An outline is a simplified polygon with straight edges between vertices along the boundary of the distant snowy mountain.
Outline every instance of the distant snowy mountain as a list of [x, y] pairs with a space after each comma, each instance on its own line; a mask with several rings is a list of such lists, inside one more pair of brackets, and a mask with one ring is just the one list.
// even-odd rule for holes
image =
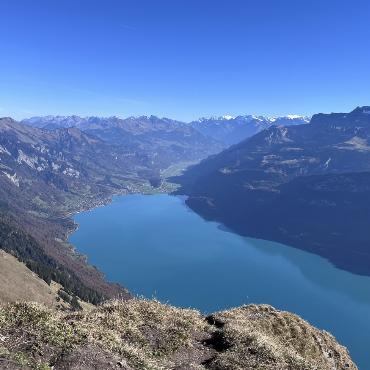
[[196, 133], [206, 137], [212, 141], [212, 145], [215, 145], [214, 140], [218, 141], [223, 148], [237, 143], [256, 134], [257, 133], [274, 125], [281, 126], [287, 126], [305, 124], [310, 122], [310, 118], [296, 115], [291, 115], [280, 117], [271, 117], [251, 115], [236, 116], [228, 115], [217, 117], [202, 118], [189, 124], [167, 118], [161, 118], [154, 116], [144, 116], [123, 118], [115, 117], [81, 117], [73, 115], [71, 116], [55, 116], [33, 117], [22, 121], [22, 123], [35, 127], [51, 130], [75, 127], [85, 132], [91, 133], [106, 140], [108, 132], [110, 137], [117, 135], [117, 131], [138, 135], [161, 132], [163, 133], [176, 132], [192, 136]]
[[281, 126], [287, 126], [305, 124], [310, 123], [310, 117], [291, 115], [280, 117], [271, 117], [251, 115], [237, 116], [226, 115], [220, 117], [202, 118], [191, 123], [192, 126], [203, 134], [219, 141], [228, 146], [235, 144], [242, 141], [247, 138], [252, 136], [261, 131], [274, 125]]

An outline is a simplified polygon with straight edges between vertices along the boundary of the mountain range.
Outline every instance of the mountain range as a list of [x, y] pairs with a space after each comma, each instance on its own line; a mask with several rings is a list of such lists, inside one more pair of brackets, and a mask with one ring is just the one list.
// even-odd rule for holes
[[124, 119], [116, 117], [103, 118], [99, 117], [89, 117], [83, 118], [76, 116], [47, 116], [45, 117], [35, 117], [21, 122], [24, 124], [52, 131], [60, 129], [75, 128], [86, 133], [102, 140], [107, 143], [121, 148], [132, 153], [138, 153], [143, 164], [147, 163], [153, 172], [162, 170], [175, 163], [190, 161], [198, 161], [212, 153], [220, 152], [223, 148], [223, 145], [215, 140], [205, 136], [187, 124], [174, 120], [152, 116], [131, 117]]
[[310, 122], [310, 117], [293, 115], [278, 117], [272, 117], [249, 115], [242, 116], [226, 116], [206, 118], [202, 118], [197, 121], [191, 122], [192, 127], [198, 130], [205, 135], [213, 138], [221, 142], [226, 146], [236, 144], [243, 140], [256, 134], [272, 126], [287, 126], [305, 124]]
[[152, 137], [156, 133], [163, 131], [174, 135], [174, 132], [186, 134], [188, 138], [201, 140], [201, 136], [195, 137], [195, 131], [196, 131], [209, 139], [212, 138], [220, 144], [223, 148], [239, 142], [261, 131], [274, 125], [281, 126], [288, 126], [309, 123], [310, 117], [291, 115], [279, 117], [273, 117], [249, 115], [241, 116], [227, 116], [203, 118], [189, 123], [182, 122], [166, 118], [161, 118], [154, 116], [149, 116], [129, 117], [124, 119], [116, 117], [111, 117], [105, 118], [99, 117], [55, 116], [33, 117], [22, 121], [22, 123], [35, 127], [51, 130], [62, 128], [67, 128], [76, 127], [83, 131], [95, 134], [103, 139], [114, 140], [122, 145], [122, 140], [117, 139], [122, 135], [126, 136], [125, 141], [130, 136], [147, 139]]
[[370, 107], [360, 107], [349, 113], [318, 114], [313, 116], [310, 124], [291, 126], [273, 126], [192, 167], [179, 180], [183, 187], [181, 192], [189, 195], [187, 204], [206, 218], [219, 221], [231, 229], [245, 235], [278, 241], [322, 255], [340, 267], [359, 274], [370, 274], [370, 251], [369, 247], [370, 201]]

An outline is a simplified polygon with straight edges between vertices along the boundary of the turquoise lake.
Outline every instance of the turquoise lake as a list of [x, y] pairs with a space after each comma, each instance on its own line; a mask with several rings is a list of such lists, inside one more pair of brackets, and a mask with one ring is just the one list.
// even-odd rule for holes
[[296, 313], [317, 327], [332, 332], [340, 342], [348, 347], [351, 355], [361, 370], [370, 370], [370, 277], [359, 276], [337, 269], [323, 258], [274, 242], [246, 238], [224, 230], [217, 223], [205, 221], [185, 205], [184, 198], [165, 195], [131, 195], [114, 198], [112, 204], [76, 215], [75, 220], [81, 227], [69, 238], [79, 252], [87, 255], [89, 262], [102, 270], [110, 281], [119, 282], [133, 293], [179, 306], [196, 308], [206, 313], [250, 303], [266, 303]]

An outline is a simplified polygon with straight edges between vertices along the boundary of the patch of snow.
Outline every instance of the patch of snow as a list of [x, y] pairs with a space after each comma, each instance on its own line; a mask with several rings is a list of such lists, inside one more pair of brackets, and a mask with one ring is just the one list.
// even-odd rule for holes
[[225, 167], [221, 169], [220, 168], [219, 172], [226, 175], [229, 174], [231, 174], [233, 172], [230, 168], [226, 167]]
[[291, 119], [297, 119], [304, 118], [302, 116], [298, 115], [290, 114], [292, 115], [287, 115], [286, 118]]
[[324, 167], [327, 169], [328, 168], [331, 161], [331, 157], [325, 162]]
[[48, 153], [49, 153], [49, 149], [46, 147], [42, 145], [33, 145], [32, 147], [38, 151], [43, 154]]
[[281, 164], [290, 166], [288, 165], [296, 165], [298, 164], [303, 160], [299, 159], [290, 159], [288, 160], [284, 160], [279, 163]]
[[305, 149], [298, 147], [289, 147], [285, 148], [282, 148], [282, 151], [288, 152], [291, 151], [302, 151]]
[[15, 172], [14, 175], [10, 175], [10, 174], [4, 171], [1, 172], [16, 186], [19, 187], [19, 178], [18, 180], [17, 176]]
[[262, 116], [253, 115], [249, 117], [252, 118], [250, 119], [257, 121], [261, 121], [261, 122], [266, 120], [266, 118]]
[[52, 168], [54, 171], [58, 171], [59, 170], [61, 166], [53, 162], [51, 164]]
[[79, 178], [80, 174], [79, 171], [76, 170], [72, 168], [66, 168], [63, 172], [63, 174], [68, 176], [70, 177]]
[[18, 156], [17, 161], [20, 165], [22, 162], [26, 164], [30, 167], [34, 169], [36, 169], [36, 165], [38, 161], [36, 157], [30, 157], [25, 154], [22, 150], [18, 150]]
[[0, 153], [1, 153], [5, 154], [10, 155], [10, 153], [6, 148], [1, 145], [0, 146]]
[[223, 117], [222, 115], [222, 119], [226, 120], [230, 120], [235, 119], [235, 116], [228, 115], [224, 115]]

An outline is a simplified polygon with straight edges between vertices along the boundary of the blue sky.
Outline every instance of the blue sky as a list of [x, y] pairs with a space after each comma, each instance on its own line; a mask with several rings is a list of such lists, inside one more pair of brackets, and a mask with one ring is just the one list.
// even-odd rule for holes
[[370, 1], [350, 0], [160, 0], [0, 0], [0, 116], [12, 116], [18, 119], [34, 115], [61, 114], [120, 116], [151, 114], [189, 120], [205, 115], [242, 114], [250, 113], [271, 115], [294, 114], [312, 114], [317, 112], [348, 111], [358, 105], [370, 105]]

